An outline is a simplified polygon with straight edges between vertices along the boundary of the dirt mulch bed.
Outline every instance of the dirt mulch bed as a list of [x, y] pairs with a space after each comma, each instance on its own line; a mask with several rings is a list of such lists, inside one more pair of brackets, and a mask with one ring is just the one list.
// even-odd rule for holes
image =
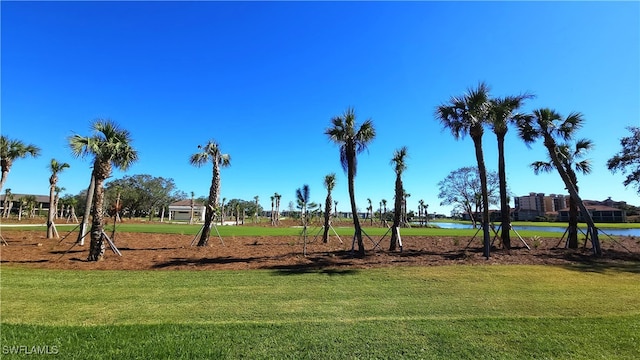
[[303, 240], [296, 236], [256, 237], [233, 237], [223, 238], [224, 244], [214, 234], [206, 247], [191, 246], [194, 237], [190, 235], [128, 233], [116, 233], [115, 244], [123, 256], [114, 255], [107, 244], [104, 260], [99, 262], [87, 262], [88, 242], [83, 246], [73, 245], [77, 235], [73, 234], [62, 240], [46, 239], [43, 231], [3, 231], [2, 235], [8, 245], [0, 246], [0, 261], [3, 266], [13, 265], [40, 268], [96, 270], [101, 269], [140, 270], [156, 269], [160, 270], [269, 269], [297, 270], [334, 269], [352, 269], [397, 266], [424, 266], [466, 264], [555, 264], [560, 265], [583, 264], [597, 264], [608, 265], [625, 264], [640, 265], [640, 239], [632, 237], [616, 237], [614, 241], [610, 239], [602, 239], [603, 257], [595, 258], [589, 246], [575, 250], [564, 249], [564, 243], [555, 238], [525, 239], [532, 250], [527, 249], [519, 239], [512, 240], [515, 246], [510, 252], [494, 247], [489, 261], [483, 257], [479, 238], [469, 244], [469, 238], [453, 237], [403, 236], [404, 251], [388, 252], [389, 240], [387, 236], [375, 250], [372, 240], [364, 238], [367, 255], [363, 258], [356, 258], [351, 251], [351, 242], [343, 238], [344, 244], [336, 237], [331, 237], [328, 244], [322, 243], [321, 238], [311, 239], [307, 247], [307, 256], [303, 255]]

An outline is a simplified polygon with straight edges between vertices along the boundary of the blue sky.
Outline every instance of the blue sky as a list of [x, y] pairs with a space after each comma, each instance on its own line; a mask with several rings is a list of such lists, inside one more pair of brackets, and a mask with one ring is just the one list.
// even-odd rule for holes
[[[130, 131], [141, 159], [125, 173], [114, 171], [113, 178], [142, 173], [173, 179], [180, 190], [206, 196], [210, 183], [211, 169], [189, 166], [188, 157], [209, 139], [215, 139], [231, 157], [232, 167], [222, 170], [222, 197], [250, 199], [257, 195], [266, 209], [274, 192], [282, 193], [284, 209], [302, 184], [310, 185], [312, 201], [322, 202], [326, 193], [321, 180], [332, 171], [338, 175], [334, 194], [339, 210], [348, 210], [347, 180], [338, 162], [338, 149], [323, 135], [332, 117], [343, 113], [351, 105], [361, 121], [372, 118], [378, 135], [359, 159], [356, 192], [357, 205], [364, 210], [370, 197], [376, 206], [382, 198], [392, 203], [395, 174], [389, 162], [395, 149], [406, 145], [410, 152], [404, 181], [412, 210], [422, 198], [435, 211], [448, 214], [452, 207], [439, 205], [437, 183], [456, 168], [476, 165], [471, 138], [456, 141], [434, 118], [434, 107], [484, 80], [497, 97], [529, 91], [538, 96], [525, 104], [524, 111], [550, 106], [564, 115], [579, 110], [587, 121], [578, 136], [592, 139], [596, 146], [589, 157], [593, 162], [593, 174], [578, 179], [583, 198], [624, 200], [640, 206], [640, 196], [631, 188], [622, 187], [623, 175], [608, 172], [605, 161], [619, 150], [619, 139], [629, 133], [624, 127], [640, 125], [640, 2], [119, 2], [1, 2], [1, 133], [41, 147], [41, 157], [16, 161], [5, 185], [15, 193], [48, 194], [48, 164], [52, 158], [72, 164], [61, 176], [58, 184], [74, 195], [88, 186], [91, 160], [72, 158], [66, 138], [75, 133], [89, 136], [91, 120], [108, 117]], [[527, 148], [511, 130], [507, 138], [507, 168], [510, 190], [517, 196], [532, 192], [563, 193], [564, 187], [557, 173], [534, 175], [528, 164], [548, 158], [540, 142]], [[488, 129], [484, 138], [485, 159], [489, 170], [498, 170], [495, 137]]]

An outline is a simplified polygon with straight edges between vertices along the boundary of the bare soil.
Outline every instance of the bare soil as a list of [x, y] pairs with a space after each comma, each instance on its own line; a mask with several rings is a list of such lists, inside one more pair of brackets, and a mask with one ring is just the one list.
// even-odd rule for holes
[[3, 230], [2, 235], [8, 245], [0, 245], [0, 261], [3, 266], [15, 266], [41, 268], [92, 270], [96, 269], [147, 270], [154, 269], [165, 270], [274, 269], [292, 270], [349, 269], [399, 266], [425, 266], [467, 264], [554, 264], [558, 265], [587, 264], [617, 265], [622, 264], [640, 265], [640, 239], [633, 237], [616, 237], [615, 241], [610, 239], [602, 239], [603, 257], [595, 258], [589, 244], [576, 250], [564, 249], [564, 242], [556, 238], [524, 239], [532, 249], [528, 249], [517, 238], [512, 241], [514, 248], [509, 251], [501, 249], [497, 240], [488, 260], [483, 257], [480, 239], [472, 241], [465, 237], [403, 236], [403, 251], [388, 252], [389, 236], [382, 240], [377, 248], [370, 239], [365, 238], [366, 256], [358, 259], [351, 251], [351, 240], [343, 243], [333, 235], [327, 244], [310, 236], [307, 246], [307, 254], [303, 256], [303, 239], [296, 236], [252, 237], [224, 237], [222, 241], [214, 235], [210, 238], [208, 247], [191, 246], [193, 235], [119, 233], [115, 234], [115, 244], [123, 256], [116, 255], [107, 244], [104, 260], [97, 262], [87, 262], [88, 240], [84, 246], [74, 245], [77, 235], [73, 233], [62, 239], [45, 239], [45, 231]]

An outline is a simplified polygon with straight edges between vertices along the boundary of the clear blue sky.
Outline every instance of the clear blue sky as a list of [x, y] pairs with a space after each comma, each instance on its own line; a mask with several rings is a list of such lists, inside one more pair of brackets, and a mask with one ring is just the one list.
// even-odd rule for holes
[[[52, 158], [72, 164], [61, 176], [58, 184], [74, 195], [88, 186], [91, 161], [72, 158], [66, 138], [73, 133], [90, 135], [89, 123], [98, 117], [111, 119], [130, 131], [141, 159], [125, 173], [114, 171], [113, 178], [143, 173], [174, 179], [180, 190], [206, 196], [210, 183], [211, 169], [190, 167], [188, 157], [209, 139], [215, 139], [232, 159], [232, 167], [222, 170], [222, 197], [250, 199], [257, 195], [266, 209], [274, 192], [282, 193], [284, 209], [302, 184], [310, 185], [312, 201], [322, 202], [326, 193], [321, 180], [332, 171], [338, 175], [334, 197], [340, 211], [348, 208], [347, 182], [338, 160], [338, 149], [323, 135], [331, 117], [342, 114], [348, 106], [354, 107], [360, 122], [371, 117], [378, 132], [368, 151], [360, 155], [356, 189], [357, 206], [364, 210], [370, 197], [376, 206], [383, 197], [392, 203], [395, 173], [389, 163], [394, 150], [406, 144], [410, 155], [404, 181], [412, 210], [422, 198], [432, 211], [449, 214], [451, 207], [439, 207], [437, 183], [456, 168], [476, 165], [471, 138], [456, 141], [433, 117], [435, 107], [481, 81], [487, 81], [496, 97], [529, 91], [538, 95], [523, 110], [550, 107], [565, 115], [575, 110], [583, 113], [587, 123], [577, 136], [594, 139], [593, 174], [579, 177], [580, 192], [586, 199], [616, 199], [640, 206], [639, 194], [622, 186], [623, 176], [606, 170], [606, 161], [620, 149], [619, 139], [628, 134], [626, 126], [640, 126], [640, 2], [216, 2], [1, 2], [2, 134], [40, 146], [41, 157], [16, 161], [5, 185], [15, 193], [48, 194], [48, 164]], [[540, 142], [528, 149], [511, 130], [507, 140], [507, 167], [510, 190], [517, 196], [532, 192], [563, 193], [564, 187], [557, 173], [534, 175], [528, 164], [548, 158]], [[488, 169], [497, 170], [496, 137], [488, 130], [483, 140]]]

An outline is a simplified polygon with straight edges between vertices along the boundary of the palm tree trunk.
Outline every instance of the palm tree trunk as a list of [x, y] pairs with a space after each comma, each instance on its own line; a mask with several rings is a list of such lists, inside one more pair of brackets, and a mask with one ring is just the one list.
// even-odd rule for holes
[[505, 249], [511, 249], [510, 232], [511, 221], [510, 216], [510, 206], [508, 200], [506, 174], [505, 156], [504, 147], [505, 134], [497, 134], [498, 150], [498, 164], [499, 186], [501, 209], [501, 239]]
[[354, 234], [354, 238], [357, 242], [358, 246], [358, 256], [363, 257], [365, 256], [365, 250], [363, 241], [362, 236], [362, 231], [357, 212], [357, 208], [355, 198], [355, 161], [356, 153], [354, 148], [347, 146], [346, 153], [347, 151], [348, 167], [348, 187], [350, 199], [350, 203], [352, 212], [354, 226], [355, 230]]
[[544, 134], [545, 139], [544, 144], [548, 151], [551, 159], [554, 165], [562, 179], [570, 195], [575, 201], [579, 208], [583, 218], [587, 223], [591, 232], [591, 236], [594, 254], [601, 257], [602, 253], [598, 236], [598, 231], [592, 218], [579, 195], [575, 186], [572, 182], [568, 174], [560, 161], [556, 152], [556, 147], [555, 142], [549, 134]]
[[482, 209], [483, 242], [484, 246], [483, 255], [488, 259], [490, 256], [490, 245], [489, 222], [489, 208], [487, 180], [486, 168], [483, 155], [482, 146], [482, 125], [480, 124], [473, 127], [480, 127], [472, 130], [470, 136], [473, 138], [481, 185], [482, 201]]
[[[1, 173], [0, 182], [0, 191], [3, 189], [8, 175], [9, 169], [5, 170], [3, 165], [3, 169]], [[2, 161], [4, 162], [5, 160], [3, 159]]]
[[102, 261], [105, 250], [105, 246], [103, 238], [103, 212], [104, 198], [103, 183], [104, 179], [95, 177], [95, 188], [93, 198], [93, 214], [91, 230], [90, 234], [91, 238], [89, 255], [87, 261]]
[[214, 211], [217, 204], [217, 197], [219, 186], [220, 186], [219, 175], [218, 159], [214, 158], [213, 161], [213, 168], [212, 181], [209, 195], [208, 202], [205, 213], [205, 219], [200, 239], [197, 246], [206, 246], [208, 243], [212, 223], [214, 215]]
[[[578, 205], [574, 199], [570, 196], [569, 202], [568, 237], [568, 247], [571, 249], [578, 249]], [[577, 177], [575, 173], [568, 164], [565, 169], [571, 181], [574, 185], [577, 193], [580, 193], [577, 185]]]
[[50, 190], [49, 199], [50, 203], [49, 208], [47, 224], [47, 233], [46, 238], [49, 239], [54, 238], [54, 227], [53, 223], [55, 215], [57, 210], [54, 206], [55, 200], [55, 182], [50, 182]]
[[328, 238], [330, 223], [331, 217], [331, 213], [332, 197], [330, 192], [328, 192], [325, 203], [324, 221], [323, 242], [324, 243], [328, 243]]
[[399, 229], [401, 221], [402, 206], [403, 200], [403, 186], [402, 181], [399, 175], [397, 174], [395, 184], [395, 203], [394, 216], [392, 228], [391, 233], [391, 237], [389, 251], [395, 251], [398, 244]]
[[85, 209], [81, 224], [77, 241], [77, 244], [83, 246], [84, 244], [84, 240], [87, 234], [88, 226], [88, 221], [91, 211], [94, 194], [95, 188], [95, 176], [93, 172], [92, 173], [90, 184], [87, 193]]

